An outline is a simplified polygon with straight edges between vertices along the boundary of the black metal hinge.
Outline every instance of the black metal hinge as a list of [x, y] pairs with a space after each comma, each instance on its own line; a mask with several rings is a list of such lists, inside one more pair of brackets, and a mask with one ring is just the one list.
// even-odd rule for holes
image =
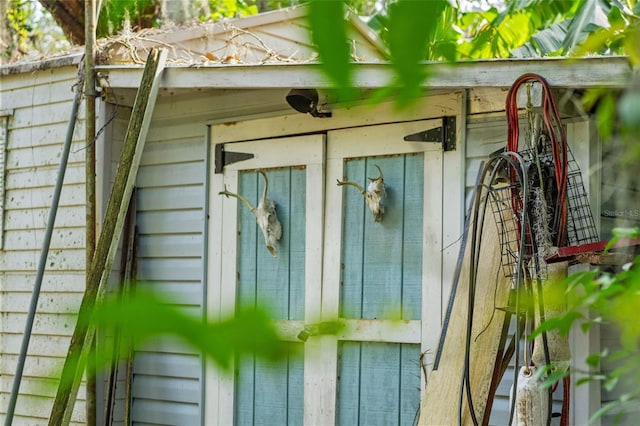
[[250, 153], [245, 153], [226, 151], [224, 148], [224, 144], [215, 144], [215, 150], [214, 154], [215, 158], [215, 166], [214, 170], [216, 174], [223, 173], [224, 166], [238, 162], [243, 161], [254, 158], [254, 155]]
[[443, 144], [443, 151], [452, 151], [456, 149], [456, 116], [446, 116], [442, 118], [442, 126], [428, 130], [419, 132], [405, 136], [403, 141], [428, 142], [439, 142]]

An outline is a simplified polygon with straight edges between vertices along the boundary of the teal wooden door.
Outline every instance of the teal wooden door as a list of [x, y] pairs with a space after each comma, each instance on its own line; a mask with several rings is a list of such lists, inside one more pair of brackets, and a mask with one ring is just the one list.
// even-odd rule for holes
[[225, 150], [251, 153], [255, 158], [225, 167], [224, 182], [228, 191], [244, 196], [253, 206], [257, 206], [267, 182], [258, 171], [264, 172], [268, 181], [267, 197], [276, 203], [276, 212], [282, 227], [282, 236], [276, 244], [277, 256], [273, 256], [267, 248], [261, 231], [256, 224], [256, 219], [248, 208], [234, 198], [224, 199], [224, 232], [228, 232], [223, 248], [223, 287], [221, 299], [222, 306], [233, 306], [237, 309], [260, 307], [268, 311], [283, 339], [290, 342], [293, 352], [285, 359], [273, 364], [248, 355], [236, 359], [234, 375], [227, 393], [221, 396], [227, 400], [219, 405], [219, 409], [228, 413], [218, 418], [221, 424], [229, 422], [238, 425], [304, 425], [305, 376], [309, 369], [306, 358], [309, 350], [297, 336], [306, 323], [318, 318], [320, 309], [321, 266], [318, 261], [321, 251], [322, 235], [324, 136], [317, 135], [252, 142], [226, 144]]
[[[335, 179], [347, 179], [366, 187], [369, 180], [378, 176], [378, 168], [382, 171], [386, 185], [385, 214], [380, 222], [376, 222], [358, 190], [347, 186], [334, 188], [328, 186], [327, 203], [341, 213], [328, 222], [325, 243], [326, 258], [339, 267], [337, 271], [329, 263], [325, 264], [325, 277], [323, 285], [323, 316], [339, 316], [346, 324], [345, 330], [335, 338], [335, 423], [341, 425], [411, 425], [417, 419], [422, 387], [421, 353], [432, 347], [439, 333], [440, 323], [430, 312], [430, 306], [440, 307], [441, 268], [442, 148], [440, 144], [404, 141], [404, 136], [439, 126], [437, 121], [424, 121], [329, 132], [328, 137], [328, 174]], [[432, 322], [434, 327], [424, 327]]]
[[[245, 196], [255, 205], [265, 184], [257, 169], [264, 170], [270, 183], [268, 197], [275, 201], [283, 232], [275, 259], [266, 248], [254, 217], [238, 200], [223, 198], [220, 212], [219, 251], [221, 270], [219, 297], [210, 297], [223, 314], [230, 307], [269, 306], [281, 336], [296, 348], [296, 354], [274, 365], [248, 357], [237, 359], [233, 376], [214, 378], [208, 388], [218, 424], [311, 425], [411, 425], [419, 407], [424, 380], [420, 363], [421, 353], [436, 347], [439, 333], [442, 292], [443, 155], [441, 143], [405, 142], [404, 136], [441, 126], [440, 119], [331, 131], [325, 134], [260, 141], [225, 144], [225, 150], [253, 154], [255, 158], [226, 166], [220, 187]], [[387, 189], [383, 221], [375, 222], [360, 193], [353, 187], [336, 185], [336, 180], [348, 179], [366, 187], [368, 177], [377, 177], [377, 166], [382, 170]], [[297, 336], [307, 326], [338, 319], [345, 325], [337, 335], [310, 335], [304, 343]]]

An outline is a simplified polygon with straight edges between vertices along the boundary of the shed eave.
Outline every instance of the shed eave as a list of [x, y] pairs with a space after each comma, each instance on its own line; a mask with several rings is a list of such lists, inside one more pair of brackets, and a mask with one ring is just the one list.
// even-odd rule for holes
[[[425, 71], [431, 76], [423, 84], [424, 88], [439, 89], [457, 89], [484, 87], [509, 87], [521, 74], [536, 73], [546, 78], [552, 86], [581, 88], [596, 87], [622, 87], [627, 85], [633, 71], [626, 56], [611, 57], [516, 59], [459, 62], [454, 65], [445, 63], [424, 63]], [[167, 66], [160, 87], [167, 89], [197, 89], [201, 88], [234, 89], [300, 88], [308, 87], [331, 88], [331, 82], [321, 71], [321, 64], [274, 64], [246, 65], [236, 64], [192, 66]], [[389, 86], [395, 79], [391, 65], [387, 63], [356, 63], [354, 67], [354, 86], [361, 88], [375, 88]], [[108, 77], [110, 87], [127, 88], [137, 88], [141, 77], [142, 67], [110, 65], [98, 67], [98, 71]]]

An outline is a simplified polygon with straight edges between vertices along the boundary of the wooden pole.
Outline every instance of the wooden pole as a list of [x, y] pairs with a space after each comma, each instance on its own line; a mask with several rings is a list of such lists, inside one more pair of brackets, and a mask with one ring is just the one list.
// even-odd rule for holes
[[115, 180], [108, 204], [102, 229], [88, 274], [88, 285], [82, 300], [76, 325], [65, 362], [49, 422], [50, 426], [69, 425], [70, 419], [90, 347], [90, 343], [95, 334], [95, 326], [91, 321], [94, 307], [104, 296], [106, 285], [117, 250], [136, 177], [157, 95], [159, 82], [167, 56], [166, 50], [151, 49], [134, 104]]
[[[86, 114], [85, 127], [85, 197], [86, 201], [85, 212], [85, 227], [86, 231], [85, 246], [85, 265], [90, 265], [95, 251], [96, 235], [96, 219], [95, 196], [96, 181], [95, 168], [95, 155], [96, 113], [95, 104], [96, 100], [94, 66], [95, 22], [96, 15], [93, 0], [84, 0], [85, 16], [85, 110]], [[96, 377], [90, 373], [87, 377], [86, 394], [86, 404], [87, 426], [96, 426]], [[87, 288], [90, 284], [88, 280], [85, 285]]]

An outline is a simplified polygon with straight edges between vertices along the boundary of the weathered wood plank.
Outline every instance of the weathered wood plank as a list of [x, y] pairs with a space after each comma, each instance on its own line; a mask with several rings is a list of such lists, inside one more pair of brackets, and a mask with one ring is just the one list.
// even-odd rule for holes
[[[488, 211], [484, 218], [481, 253], [491, 253], [490, 257], [480, 255], [475, 293], [473, 324], [470, 346], [470, 382], [477, 418], [482, 420], [499, 344], [505, 312], [495, 308], [508, 306], [510, 283], [501, 270], [500, 241], [493, 215]], [[464, 368], [467, 323], [471, 240], [468, 241], [451, 313], [442, 348], [442, 354], [438, 368], [430, 373], [421, 407], [419, 423], [427, 425], [457, 424], [460, 395], [460, 382]], [[471, 417], [466, 402], [466, 398], [463, 398], [462, 424], [471, 423]], [[474, 226], [472, 222], [470, 229]]]
[[[10, 230], [30, 232], [33, 229], [44, 229], [46, 226], [46, 221], [49, 211], [50, 206], [35, 208], [19, 208], [7, 209], [5, 212], [5, 230]], [[56, 226], [62, 228], [75, 228], [84, 226], [84, 207], [80, 205], [74, 206], [60, 206], [58, 212], [56, 219]]]

